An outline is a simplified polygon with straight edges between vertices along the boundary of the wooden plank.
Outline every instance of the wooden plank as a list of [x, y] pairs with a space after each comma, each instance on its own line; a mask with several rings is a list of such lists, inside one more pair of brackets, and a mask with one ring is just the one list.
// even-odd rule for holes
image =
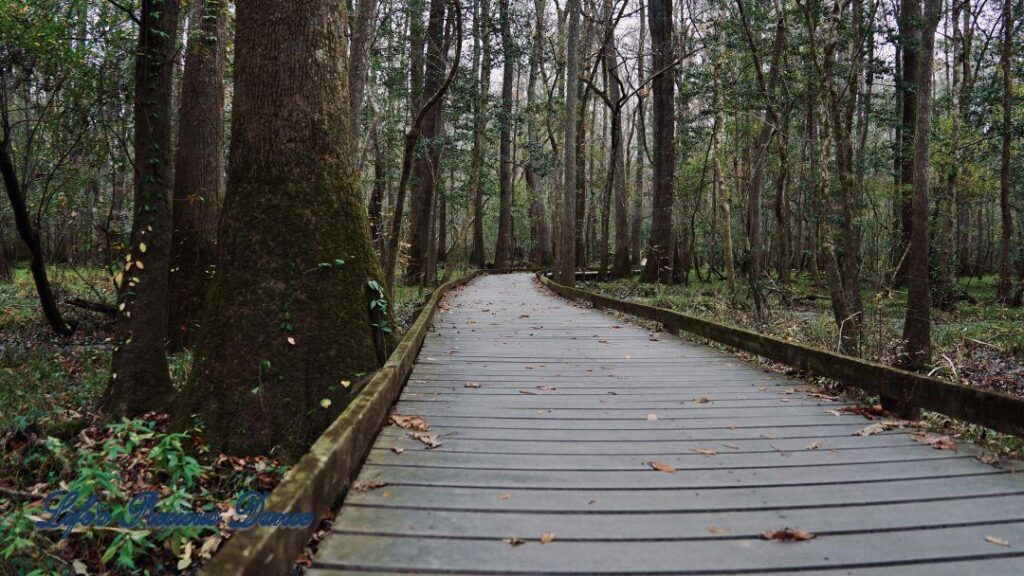
[[[807, 542], [783, 543], [746, 538], [675, 542], [670, 545], [657, 541], [631, 542], [626, 545], [613, 545], [603, 542], [553, 542], [541, 546], [538, 533], [525, 545], [511, 546], [500, 539], [436, 539], [348, 535], [325, 540], [315, 563], [319, 568], [380, 568], [413, 572], [473, 574], [675, 574], [754, 574], [828, 568], [892, 568], [924, 561], [978, 559], [1006, 557], [1024, 558], [1024, 550], [1010, 550], [989, 544], [981, 549], [977, 543], [986, 544], [984, 537], [995, 531], [1010, 541], [1024, 541], [1024, 521], [1010, 524], [975, 526], [901, 532], [897, 538], [890, 532], [875, 532], [827, 535]], [[357, 556], [359, 561], [329, 559]], [[933, 573], [941, 573], [942, 565], [936, 565]]]
[[[650, 333], [599, 311], [570, 307], [538, 289], [527, 276], [486, 277], [449, 300], [428, 338], [395, 412], [425, 417], [442, 446], [429, 450], [402, 428], [383, 428], [358, 477], [363, 486], [378, 487], [349, 493], [331, 534], [323, 542], [310, 574], [822, 574], [962, 574], [975, 567], [1018, 576], [1024, 563], [1024, 485], [1024, 477], [976, 461], [973, 449], [937, 450], [915, 441], [905, 429], [862, 437], [854, 433], [871, 423], [860, 415], [834, 412], [847, 402], [809, 396], [810, 387], [694, 343], [664, 335], [650, 341]], [[810, 542], [790, 544], [760, 540], [762, 529], [801, 527], [820, 535]], [[649, 466], [652, 460], [675, 466], [675, 473], [656, 472]], [[985, 534], [1012, 541], [1010, 549], [984, 541]], [[554, 542], [541, 545], [537, 539], [547, 530], [557, 533]], [[519, 547], [501, 541], [512, 536], [531, 541]], [[696, 448], [717, 450], [713, 455], [696, 453]]]
[[542, 276], [542, 281], [547, 287], [564, 296], [589, 301], [595, 305], [660, 322], [676, 330], [682, 330], [819, 375], [890, 398], [1012, 435], [1024, 436], [1024, 399], [993, 391], [965, 386], [830, 352], [698, 318], [673, 311], [614, 299], [577, 289], [559, 285]]

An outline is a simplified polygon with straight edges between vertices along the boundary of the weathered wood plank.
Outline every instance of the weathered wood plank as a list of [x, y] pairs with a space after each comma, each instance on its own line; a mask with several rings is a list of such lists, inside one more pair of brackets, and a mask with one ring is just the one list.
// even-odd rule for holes
[[[332, 532], [322, 544], [310, 574], [792, 574], [966, 574], [979, 567], [997, 574], [1024, 574], [1024, 478], [976, 461], [974, 450], [946, 451], [918, 443], [904, 429], [867, 436], [853, 435], [872, 422], [856, 414], [834, 412], [847, 403], [811, 396], [809, 387], [717, 351], [667, 334], [655, 335], [598, 311], [572, 307], [538, 289], [528, 276], [485, 277], [446, 302], [394, 412], [425, 417], [442, 446], [429, 450], [397, 426], [383, 429], [360, 472], [359, 482], [378, 488], [349, 493]], [[810, 542], [791, 544], [761, 541], [760, 531], [787, 526], [804, 528], [820, 535]], [[1008, 549], [983, 540], [989, 534], [1014, 542]], [[651, 460], [675, 466], [674, 474], [652, 470]], [[553, 543], [542, 545], [537, 540], [546, 530], [557, 533]], [[510, 536], [531, 541], [520, 547], [501, 542]], [[718, 451], [713, 455], [695, 453], [698, 448]]]

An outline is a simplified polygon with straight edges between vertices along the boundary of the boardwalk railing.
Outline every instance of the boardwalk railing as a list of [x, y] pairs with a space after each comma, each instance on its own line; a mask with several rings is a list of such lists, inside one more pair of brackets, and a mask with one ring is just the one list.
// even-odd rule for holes
[[447, 292], [466, 283], [478, 275], [479, 271], [449, 282], [435, 290], [415, 321], [384, 365], [357, 394], [334, 422], [324, 431], [308, 452], [288, 472], [266, 501], [264, 509], [277, 512], [313, 512], [315, 523], [306, 529], [255, 528], [235, 534], [201, 572], [205, 576], [288, 574], [319, 521], [355, 478], [392, 405], [398, 396], [413, 366], [439, 302]]
[[540, 281], [555, 293], [571, 299], [586, 301], [599, 308], [609, 309], [660, 323], [670, 331], [684, 331], [747, 352], [861, 389], [902, 405], [922, 408], [1012, 435], [1024, 436], [1024, 399], [1001, 393], [974, 388], [831, 352], [699, 318], [668, 309], [620, 300], [576, 288], [565, 286], [539, 274]]

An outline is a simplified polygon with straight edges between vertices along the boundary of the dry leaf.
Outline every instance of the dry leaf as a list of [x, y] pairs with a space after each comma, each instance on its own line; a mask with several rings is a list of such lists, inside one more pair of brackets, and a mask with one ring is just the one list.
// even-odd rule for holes
[[803, 530], [784, 528], [780, 530], [766, 530], [760, 534], [760, 538], [767, 540], [790, 541], [806, 541], [815, 538], [815, 534]]
[[509, 493], [499, 494], [498, 499], [500, 501], [506, 501], [510, 499], [511, 499], [512, 495]]
[[730, 529], [726, 528], [714, 526], [708, 527], [708, 532], [714, 534], [726, 534], [730, 533]]
[[400, 454], [404, 452], [404, 449], [400, 447], [394, 446], [392, 448], [391, 446], [391, 451], [395, 453], [396, 454]]
[[938, 450], [949, 450], [956, 451], [957, 447], [955, 442], [950, 436], [925, 433], [915, 433], [910, 436], [920, 443], [927, 444]]
[[978, 460], [983, 463], [991, 465], [1000, 462], [1001, 458], [997, 453], [990, 452], [986, 452], [978, 456]]
[[380, 488], [388, 485], [387, 483], [374, 479], [363, 482], [358, 481], [353, 483], [352, 488], [353, 491], [362, 493]]
[[428, 431], [430, 428], [429, 424], [421, 417], [395, 414], [391, 414], [389, 417], [390, 422], [404, 429], [410, 429], [420, 431]]
[[877, 434], [886, 431], [894, 429], [902, 428], [908, 424], [908, 422], [899, 420], [884, 420], [886, 421], [877, 422], [862, 429], [857, 431], [852, 435], [867, 436]]
[[709, 403], [711, 402], [710, 398], [704, 397], [700, 397], [695, 399], [695, 402], [699, 404], [704, 404]]
[[436, 448], [442, 445], [440, 441], [438, 440], [437, 435], [432, 434], [428, 434], [424, 432], [411, 432], [409, 435], [413, 438], [419, 441], [426, 446], [427, 449], [431, 449]]
[[701, 448], [696, 448], [692, 450], [699, 454], [710, 456], [717, 455], [718, 453], [715, 449]]
[[543, 532], [540, 538], [540, 544], [546, 544], [552, 542], [555, 538], [556, 535], [555, 532]]
[[289, 345], [294, 346], [296, 345], [296, 342], [294, 338], [289, 336], [287, 339], [286, 339]]
[[657, 421], [657, 415], [654, 413], [649, 413], [646, 418], [647, 421]]
[[791, 400], [788, 398], [781, 398], [780, 401], [786, 403], [787, 403]]
[[518, 391], [520, 394], [531, 395], [536, 395], [534, 392], [526, 390], [520, 390]]
[[985, 536], [984, 539], [985, 541], [998, 546], [1009, 547], [1010, 543], [1006, 540], [993, 536]]
[[464, 385], [465, 388], [469, 388], [474, 389], [480, 388], [481, 386], [479, 383], [475, 382], [466, 382]]
[[724, 447], [734, 450], [739, 450], [740, 448], [739, 446], [732, 444], [723, 444]]
[[813, 442], [807, 446], [805, 450], [816, 450], [820, 448], [818, 442]]
[[661, 472], [670, 473], [674, 473], [678, 470], [673, 466], [667, 464], [659, 462], [650, 462], [649, 464], [651, 468], [655, 470]]
[[526, 543], [526, 541], [520, 538], [514, 537], [509, 537], [511, 538], [506, 538], [502, 540], [505, 543], [514, 546], [518, 546]]

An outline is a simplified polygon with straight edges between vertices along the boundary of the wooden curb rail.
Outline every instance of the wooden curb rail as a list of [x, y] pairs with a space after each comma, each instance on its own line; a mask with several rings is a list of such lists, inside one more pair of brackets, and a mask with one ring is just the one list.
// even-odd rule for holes
[[620, 300], [557, 283], [539, 273], [539, 280], [554, 293], [567, 298], [589, 302], [596, 307], [609, 309], [661, 323], [670, 331], [683, 331], [788, 365], [809, 373], [831, 379], [896, 401], [900, 404], [919, 407], [1008, 434], [1024, 437], [1024, 399], [1006, 394], [974, 388], [898, 369], [881, 364], [827, 351], [699, 318], [663, 308]]
[[477, 271], [462, 278], [448, 282], [435, 290], [413, 324], [403, 337], [387, 361], [357, 394], [338, 417], [321, 435], [308, 451], [287, 473], [265, 502], [265, 510], [277, 512], [312, 512], [316, 520], [310, 527], [302, 529], [256, 528], [236, 533], [201, 571], [203, 576], [288, 574], [319, 521], [355, 478], [369, 450], [411, 371], [439, 302], [446, 293], [468, 282], [483, 272]]

